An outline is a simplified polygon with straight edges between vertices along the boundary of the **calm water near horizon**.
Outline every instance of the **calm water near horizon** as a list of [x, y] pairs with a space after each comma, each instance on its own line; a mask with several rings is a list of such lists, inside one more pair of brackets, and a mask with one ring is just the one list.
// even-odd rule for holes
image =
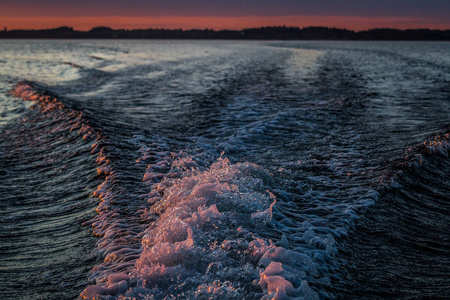
[[0, 299], [8, 299], [440, 299], [450, 298], [450, 159], [450, 42], [429, 42], [124, 41], [2, 40], [0, 44]]

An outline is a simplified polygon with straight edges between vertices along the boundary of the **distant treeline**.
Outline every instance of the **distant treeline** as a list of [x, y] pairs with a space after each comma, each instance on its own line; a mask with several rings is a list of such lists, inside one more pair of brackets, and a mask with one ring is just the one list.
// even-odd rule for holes
[[439, 30], [421, 29], [401, 30], [385, 28], [367, 30], [358, 32], [344, 29], [321, 27], [312, 27], [302, 28], [281, 26], [283, 27], [267, 27], [237, 30], [187, 30], [177, 29], [173, 30], [163, 29], [145, 29], [123, 30], [116, 30], [106, 27], [96, 27], [88, 31], [77, 31], [70, 27], [62, 27], [53, 29], [39, 30], [20, 30], [0, 31], [0, 38], [17, 38], [21, 39], [25, 38], [42, 39], [207, 39], [211, 40], [216, 39], [243, 40], [418, 40], [427, 41], [450, 40], [450, 30]]

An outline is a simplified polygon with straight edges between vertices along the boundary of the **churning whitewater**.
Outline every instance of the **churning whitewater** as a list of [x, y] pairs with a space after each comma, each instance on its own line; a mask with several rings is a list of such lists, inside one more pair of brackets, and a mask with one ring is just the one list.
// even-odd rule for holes
[[8, 41], [0, 46], [0, 109], [1, 247], [0, 287], [2, 299], [298, 299], [450, 297], [448, 238], [449, 211], [450, 81], [450, 45], [446, 43], [267, 42], [103, 41]]

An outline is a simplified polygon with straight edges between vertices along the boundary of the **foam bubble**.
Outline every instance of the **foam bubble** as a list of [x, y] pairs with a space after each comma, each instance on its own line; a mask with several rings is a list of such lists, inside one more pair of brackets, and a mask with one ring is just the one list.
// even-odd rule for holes
[[[263, 178], [271, 177], [260, 167], [251, 163], [230, 164], [226, 158], [220, 158], [207, 169], [202, 171], [194, 168], [195, 162], [192, 158], [181, 155], [178, 159], [148, 166], [144, 179], [156, 170], [155, 165], [164, 168], [163, 173], [168, 168], [179, 175], [177, 179], [167, 175], [161, 182], [152, 185], [147, 209], [142, 212], [142, 218], [156, 220], [143, 229], [141, 249], [134, 251], [138, 256], [132, 268], [125, 274], [111, 274], [110, 265], [97, 268], [97, 285], [86, 288], [81, 297], [95, 297], [95, 295], [108, 295], [122, 299], [143, 298], [161, 299], [168, 296], [176, 298], [189, 298], [204, 297], [214, 299], [228, 298], [233, 299], [252, 298], [279, 299], [295, 298], [306, 294], [313, 295], [308, 299], [313, 299], [318, 295], [303, 282], [309, 276], [317, 273], [314, 264], [309, 256], [276, 245], [269, 239], [263, 237], [267, 224], [271, 222], [276, 201], [275, 195], [266, 190]], [[105, 259], [111, 263], [124, 255], [116, 250], [107, 255]], [[97, 195], [104, 198], [109, 187], [105, 182], [98, 188]], [[285, 237], [281, 245], [290, 247]], [[108, 229], [101, 235], [108, 237]], [[127, 254], [129, 250], [120, 250]]]

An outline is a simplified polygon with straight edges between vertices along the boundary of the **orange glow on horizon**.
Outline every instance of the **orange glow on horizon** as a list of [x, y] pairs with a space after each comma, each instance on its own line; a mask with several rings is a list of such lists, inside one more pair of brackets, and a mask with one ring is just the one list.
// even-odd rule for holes
[[429, 19], [411, 18], [387, 17], [358, 17], [336, 16], [285, 16], [281, 17], [273, 16], [221, 17], [193, 17], [189, 16], [163, 17], [125, 17], [119, 16], [91, 17], [0, 17], [0, 28], [6, 27], [10, 30], [17, 29], [46, 29], [64, 26], [72, 27], [76, 30], [89, 30], [94, 27], [101, 26], [106, 26], [115, 29], [142, 29], [155, 28], [178, 29], [209, 29], [220, 30], [224, 29], [237, 30], [247, 28], [252, 28], [266, 26], [291, 26], [295, 27], [322, 26], [344, 28], [357, 31], [378, 28], [415, 29], [419, 28], [442, 29], [450, 29], [450, 22], [444, 24]]

